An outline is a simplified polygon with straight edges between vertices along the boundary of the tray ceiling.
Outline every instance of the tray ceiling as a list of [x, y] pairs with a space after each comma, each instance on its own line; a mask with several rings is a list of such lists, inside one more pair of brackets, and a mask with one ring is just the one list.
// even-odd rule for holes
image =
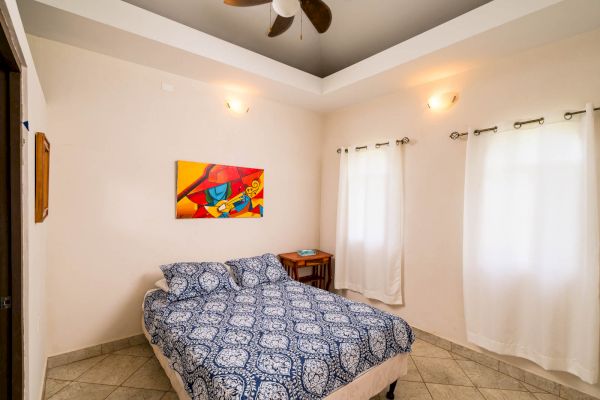
[[298, 16], [288, 31], [276, 38], [267, 37], [271, 14], [269, 4], [250, 7], [233, 7], [225, 5], [222, 0], [122, 0], [126, 2], [283, 63], [320, 77], [325, 77], [457, 17], [486, 3], [491, 0], [325, 0], [332, 10], [333, 18], [331, 27], [325, 34], [319, 35], [304, 15], [302, 41], [300, 37], [301, 25]]
[[[249, 98], [259, 96], [321, 112], [326, 112], [375, 97], [431, 82], [492, 63], [526, 50], [600, 28], [600, 0], [494, 0], [325, 77], [321, 78], [237, 45], [121, 0], [18, 0], [19, 10], [27, 33], [165, 71], [209, 84], [218, 91]], [[373, 4], [384, 0], [367, 0]], [[197, 0], [205, 2], [221, 0]]]

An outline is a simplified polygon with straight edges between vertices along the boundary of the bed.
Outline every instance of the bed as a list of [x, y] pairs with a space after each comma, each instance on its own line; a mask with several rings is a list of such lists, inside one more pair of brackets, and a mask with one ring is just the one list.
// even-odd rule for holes
[[[400, 318], [364, 304], [355, 302], [317, 288], [287, 279], [234, 290], [217, 290], [208, 294], [174, 301], [163, 289], [150, 290], [144, 297], [143, 330], [180, 399], [184, 400], [243, 399], [271, 400], [354, 399], [370, 399], [406, 373], [407, 359], [414, 337], [410, 326]], [[393, 398], [393, 386], [387, 396]]]

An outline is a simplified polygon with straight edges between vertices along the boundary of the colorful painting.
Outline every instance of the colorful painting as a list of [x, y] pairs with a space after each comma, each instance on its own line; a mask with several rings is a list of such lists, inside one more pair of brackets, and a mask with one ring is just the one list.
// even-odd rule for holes
[[259, 169], [206, 163], [183, 161], [177, 161], [177, 192], [176, 215], [177, 219], [186, 218], [259, 218], [263, 216], [263, 201], [264, 169]]

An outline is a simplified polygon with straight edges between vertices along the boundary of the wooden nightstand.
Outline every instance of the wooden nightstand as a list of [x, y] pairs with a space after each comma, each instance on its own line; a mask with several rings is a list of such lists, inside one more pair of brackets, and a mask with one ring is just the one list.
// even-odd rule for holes
[[[333, 255], [322, 251], [317, 251], [317, 254], [313, 256], [300, 256], [295, 252], [279, 254], [280, 259], [292, 279], [305, 283], [310, 283], [317, 287], [328, 291], [332, 278], [332, 261]], [[311, 274], [306, 276], [299, 276], [298, 269], [312, 266]]]

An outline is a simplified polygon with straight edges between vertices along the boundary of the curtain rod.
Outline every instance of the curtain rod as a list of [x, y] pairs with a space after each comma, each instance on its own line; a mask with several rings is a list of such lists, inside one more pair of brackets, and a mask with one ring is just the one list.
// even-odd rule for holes
[[[498, 126], [482, 129], [477, 129], [473, 131], [474, 136], [478, 136], [482, 133], [490, 131], [497, 132]], [[468, 132], [453, 132], [450, 134], [450, 138], [454, 140], [457, 139], [462, 136], [468, 135]]]
[[[523, 121], [518, 121], [513, 124], [514, 129], [520, 129], [524, 125], [534, 123], [544, 124], [545, 120], [543, 116], [540, 118]], [[497, 132], [498, 128], [497, 126], [483, 129], [477, 129], [473, 131], [474, 136], [478, 136], [482, 133], [490, 131]], [[450, 134], [449, 137], [454, 140], [458, 139], [460, 137], [468, 135], [468, 132], [459, 132], [455, 131]]]
[[[404, 137], [395, 141], [397, 145], [410, 143], [410, 139], [408, 137]], [[374, 148], [378, 148], [382, 146], [388, 145], [390, 144], [389, 140], [388, 142], [380, 143], [376, 143]], [[367, 149], [369, 147], [366, 145], [364, 146], [359, 146], [355, 147], [355, 150], [358, 151], [363, 149]], [[342, 149], [338, 148], [336, 153], [341, 154]], [[345, 153], [348, 153], [348, 149], [345, 149]]]
[[[581, 114], [586, 112], [585, 108], [584, 110], [582, 110], [571, 112], [566, 112], [564, 115], [564, 119], [568, 120], [572, 119], [572, 116], [575, 115]], [[593, 111], [599, 111], [600, 109], [600, 107], [595, 107], [597, 108], [593, 108]]]
[[[543, 116], [539, 118], [523, 121], [518, 121], [513, 124], [514, 129], [520, 129], [524, 125], [533, 123], [544, 124], [545, 120]], [[477, 129], [473, 131], [474, 136], [478, 136], [482, 133], [490, 131], [497, 132], [498, 128], [499, 127], [495, 126], [494, 127], [482, 129]], [[586, 112], [585, 108], [584, 110], [580, 110], [571, 112], [567, 112], [563, 115], [565, 120], [571, 120], [574, 115], [582, 114]], [[448, 136], [453, 140], [455, 140], [463, 136], [468, 135], [468, 132], [461, 132], [455, 131]], [[595, 111], [600, 111], [600, 106], [593, 109]]]

